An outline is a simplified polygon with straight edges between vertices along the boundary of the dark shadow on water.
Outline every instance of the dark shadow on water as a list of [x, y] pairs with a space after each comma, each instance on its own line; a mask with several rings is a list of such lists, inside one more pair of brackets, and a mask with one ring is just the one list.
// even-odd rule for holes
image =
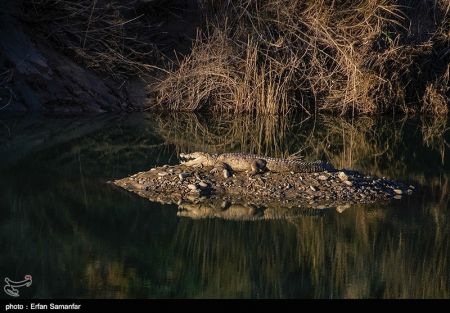
[[[0, 257], [1, 279], [21, 280], [26, 273], [33, 276], [33, 286], [19, 290], [22, 298], [64, 297], [93, 298], [445, 298], [450, 298], [449, 148], [450, 136], [446, 117], [430, 119], [397, 119], [393, 117], [345, 119], [325, 116], [280, 118], [268, 117], [263, 119], [247, 116], [144, 115], [104, 115], [80, 119], [0, 118]], [[410, 197], [384, 205], [356, 205], [341, 211], [327, 210], [317, 215], [305, 215], [290, 219], [244, 221], [179, 217], [176, 206], [153, 203], [105, 183], [158, 165], [178, 163], [177, 153], [195, 150], [214, 152], [243, 151], [283, 157], [299, 151], [307, 159], [326, 158], [339, 167], [353, 168], [375, 175], [398, 179], [418, 186], [416, 193]], [[9, 297], [2, 292], [0, 298]]]

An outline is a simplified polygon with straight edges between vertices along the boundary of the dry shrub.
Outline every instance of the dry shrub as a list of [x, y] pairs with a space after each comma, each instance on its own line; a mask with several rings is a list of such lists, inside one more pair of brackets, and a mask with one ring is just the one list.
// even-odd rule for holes
[[444, 93], [439, 91], [434, 84], [428, 84], [425, 90], [425, 93], [423, 97], [423, 104], [422, 111], [428, 113], [439, 115], [444, 115], [448, 113], [448, 106], [446, 98]]
[[434, 83], [428, 83], [426, 86], [425, 92], [423, 96], [423, 100], [422, 113], [429, 113], [437, 115], [446, 115], [449, 111], [449, 99], [446, 95], [450, 89], [449, 85], [450, 71], [450, 64], [449, 64], [445, 73], [440, 77], [436, 79]]
[[[291, 0], [242, 0], [202, 2], [209, 14], [208, 31], [198, 37], [191, 54], [161, 83], [158, 104], [164, 108], [194, 110], [208, 108], [215, 110], [240, 112], [247, 111], [284, 114], [292, 108], [301, 108], [309, 112], [315, 109], [341, 113], [380, 113], [392, 110], [408, 112], [420, 110], [415, 102], [426, 93], [426, 82], [435, 81], [448, 63], [448, 8], [443, 1], [416, 1], [403, 4], [402, 1], [384, 0], [337, 1], [325, 0], [315, 1]], [[419, 25], [428, 25], [432, 18], [434, 27], [423, 27], [415, 33], [407, 28], [412, 18]], [[428, 10], [421, 17], [413, 15], [414, 10], [423, 6]], [[429, 63], [440, 60], [434, 68], [429, 68]], [[440, 93], [443, 100], [448, 102], [448, 94]]]
[[31, 22], [61, 48], [89, 67], [118, 79], [134, 76], [148, 77], [158, 75], [158, 84], [149, 83], [144, 93], [152, 99], [155, 91], [157, 100], [151, 108], [167, 110], [192, 111], [205, 109], [224, 112], [253, 112], [265, 114], [287, 114], [294, 109], [300, 109], [310, 114], [316, 111], [329, 111], [341, 114], [354, 113], [370, 114], [394, 111], [442, 114], [448, 113], [449, 93], [448, 85], [450, 52], [450, 4], [445, 0], [359, 0], [355, 1], [329, 0], [308, 1], [302, 0], [220, 0], [195, 2], [195, 10], [201, 10], [205, 25], [198, 33], [190, 52], [174, 64], [160, 51], [167, 39], [161, 38], [159, 24], [162, 15], [171, 16], [173, 24], [182, 25], [185, 21], [174, 22], [171, 10], [186, 10], [186, 1], [165, 0], [141, 1], [137, 0], [23, 0], [23, 19]]
[[72, 55], [76, 60], [90, 68], [109, 75], [114, 78], [122, 78], [128, 76], [145, 76], [159, 67], [155, 66], [162, 57], [160, 52], [153, 43], [152, 36], [157, 27], [147, 20], [143, 14], [136, 14], [135, 8], [137, 4], [137, 0], [117, 1], [93, 0], [22, 0], [23, 18], [39, 29], [47, 36], [60, 48]]
[[179, 68], [166, 78], [158, 87], [159, 92], [158, 105], [170, 110], [183, 110], [194, 111], [207, 107], [214, 111], [237, 112], [252, 112], [274, 114], [288, 112], [290, 101], [289, 97], [290, 86], [294, 77], [293, 72], [299, 61], [295, 56], [282, 62], [271, 58], [264, 58], [265, 63], [260, 64], [261, 50], [256, 42], [250, 36], [245, 44], [245, 50], [240, 51], [229, 38], [227, 30], [223, 31], [215, 29], [213, 34], [205, 37], [199, 32], [196, 42], [190, 55], [181, 63]]

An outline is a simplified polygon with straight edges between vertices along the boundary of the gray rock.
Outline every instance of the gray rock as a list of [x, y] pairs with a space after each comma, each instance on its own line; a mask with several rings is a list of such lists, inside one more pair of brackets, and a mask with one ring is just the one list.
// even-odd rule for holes
[[178, 175], [178, 176], [181, 181], [182, 181], [188, 177], [190, 176], [190, 174], [185, 172], [181, 173]]

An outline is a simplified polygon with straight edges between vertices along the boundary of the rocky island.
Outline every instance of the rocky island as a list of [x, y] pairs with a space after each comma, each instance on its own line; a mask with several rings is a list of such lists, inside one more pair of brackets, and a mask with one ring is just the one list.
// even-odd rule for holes
[[243, 220], [287, 218], [305, 214], [317, 214], [318, 210], [333, 208], [340, 212], [353, 204], [383, 202], [393, 199], [400, 199], [404, 196], [412, 194], [415, 187], [410, 185], [384, 178], [378, 178], [348, 169], [336, 169], [326, 161], [305, 162], [297, 158], [274, 158], [249, 154], [231, 153], [217, 155], [199, 152], [189, 154], [180, 154], [180, 159], [185, 159], [180, 164], [171, 166], [166, 165], [141, 172], [112, 182], [116, 185], [150, 200], [162, 203], [176, 203], [179, 207], [178, 215], [194, 218], [216, 217]]

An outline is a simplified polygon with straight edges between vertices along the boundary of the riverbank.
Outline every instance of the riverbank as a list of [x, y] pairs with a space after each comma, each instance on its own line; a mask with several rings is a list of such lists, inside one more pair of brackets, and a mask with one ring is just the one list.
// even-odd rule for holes
[[397, 112], [442, 115], [448, 114], [450, 65], [450, 4], [444, 0], [424, 1], [363, 0], [355, 2], [318, 1], [314, 2], [272, 0], [248, 1], [157, 1], [129, 0], [117, 4], [106, 1], [45, 0], [37, 2], [26, 0], [17, 2], [8, 0], [3, 3], [1, 32], [8, 35], [0, 47], [0, 108], [11, 111], [18, 110], [60, 114], [109, 111], [159, 110], [166, 111], [192, 111], [205, 110], [240, 113], [285, 114], [292, 111], [303, 111], [307, 113], [328, 112], [335, 114], [379, 114]]

